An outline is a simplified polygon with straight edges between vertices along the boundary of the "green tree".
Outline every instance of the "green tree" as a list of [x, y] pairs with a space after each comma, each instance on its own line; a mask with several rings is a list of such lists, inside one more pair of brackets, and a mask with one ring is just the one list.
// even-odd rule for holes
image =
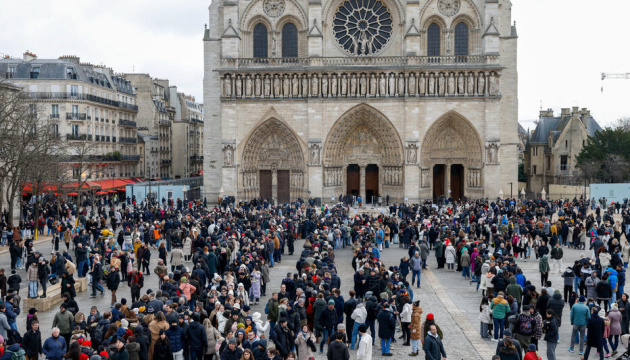
[[577, 166], [588, 180], [609, 183], [622, 182], [630, 180], [630, 131], [620, 126], [616, 128], [608, 128], [597, 132], [593, 137], [589, 136], [587, 143], [576, 157]]

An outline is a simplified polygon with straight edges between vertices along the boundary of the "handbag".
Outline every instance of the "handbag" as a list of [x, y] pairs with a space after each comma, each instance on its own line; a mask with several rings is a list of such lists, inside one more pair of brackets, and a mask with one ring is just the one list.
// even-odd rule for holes
[[48, 280], [51, 285], [55, 285], [59, 282], [58, 281], [57, 277], [50, 277], [52, 278], [48, 278], [50, 279]]

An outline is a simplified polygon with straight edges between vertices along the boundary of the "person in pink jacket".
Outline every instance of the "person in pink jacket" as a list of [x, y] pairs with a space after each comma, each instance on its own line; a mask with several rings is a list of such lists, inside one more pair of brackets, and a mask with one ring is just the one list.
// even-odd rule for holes
[[194, 300], [190, 300], [192, 299], [192, 294], [196, 291], [196, 287], [188, 283], [188, 279], [186, 277], [182, 277], [180, 281], [180, 285], [179, 288], [180, 288], [188, 303], [192, 310], [193, 308], [194, 310], [195, 303], [194, 305]]

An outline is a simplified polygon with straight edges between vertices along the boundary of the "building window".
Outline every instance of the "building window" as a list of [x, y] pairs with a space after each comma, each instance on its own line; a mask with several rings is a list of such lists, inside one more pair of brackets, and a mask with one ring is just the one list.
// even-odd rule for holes
[[537, 156], [538, 154], [538, 148], [536, 147], [532, 147], [532, 154], [533, 156]]
[[71, 112], [72, 110], [72, 114], [78, 116], [79, 111], [78, 106], [79, 105], [72, 105]]
[[73, 168], [73, 178], [75, 179], [79, 179], [81, 175], [81, 171], [80, 170], [82, 169], [74, 167], [76, 168]]
[[15, 76], [16, 66], [9, 66], [8, 69], [6, 76], [8, 78], [13, 78]]
[[296, 26], [292, 23], [288, 23], [283, 26], [282, 33], [282, 58], [293, 58], [298, 57], [298, 43], [297, 30]]
[[72, 124], [72, 137], [77, 138], [79, 137], [79, 125], [77, 124]]
[[77, 75], [73, 67], [68, 67], [67, 69], [66, 67], [66, 72], [68, 80], [69, 79], [76, 79], [77, 77]]
[[40, 68], [38, 65], [37, 67], [33, 67], [31, 68], [30, 77], [32, 79], [38, 79], [39, 77]]
[[561, 158], [561, 165], [560, 169], [561, 171], [565, 171], [568, 170], [568, 155], [562, 155]]
[[427, 43], [427, 56], [440, 56], [440, 28], [436, 23], [432, 23], [428, 28]]
[[267, 28], [263, 23], [258, 23], [254, 28], [254, 32], [253, 41], [254, 39], [253, 48], [253, 58], [268, 58], [268, 43]]
[[537, 166], [535, 165], [533, 165], [532, 170], [533, 175], [536, 175], [537, 173]]
[[77, 96], [78, 94], [78, 86], [76, 85], [71, 85], [70, 88], [70, 95], [73, 96]]
[[568, 148], [568, 140], [565, 140], [565, 148]]
[[461, 22], [455, 26], [455, 55], [458, 62], [465, 62], [468, 55], [469, 36], [469, 32], [468, 27], [465, 23]]
[[547, 171], [550, 171], [551, 169], [551, 165], [550, 156], [547, 156]]
[[58, 104], [55, 104], [51, 105], [51, 118], [59, 119], [59, 106]]

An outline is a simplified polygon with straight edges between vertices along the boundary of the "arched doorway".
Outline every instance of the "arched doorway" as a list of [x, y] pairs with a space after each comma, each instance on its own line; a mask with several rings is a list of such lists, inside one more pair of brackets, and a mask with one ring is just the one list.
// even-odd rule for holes
[[298, 138], [291, 129], [279, 120], [272, 118], [256, 127], [244, 142], [239, 182], [239, 191], [242, 197], [247, 200], [260, 197], [273, 199], [281, 204], [305, 195], [305, 165], [303, 149]]
[[482, 153], [482, 145], [479, 134], [471, 123], [459, 113], [452, 111], [445, 114], [433, 123], [425, 135], [421, 149], [422, 189], [423, 197], [432, 197], [436, 199], [442, 197], [459, 200], [465, 197], [483, 197], [483, 182], [479, 179], [483, 164]]
[[374, 108], [364, 103], [349, 110], [337, 120], [330, 130], [324, 144], [322, 157], [324, 170], [324, 197], [335, 197], [340, 194], [349, 195], [357, 194], [363, 197], [364, 202], [372, 202], [371, 196], [376, 201], [379, 195], [384, 196], [388, 195], [392, 198], [400, 198], [404, 197], [403, 149], [402, 142], [394, 126], [384, 115]]

